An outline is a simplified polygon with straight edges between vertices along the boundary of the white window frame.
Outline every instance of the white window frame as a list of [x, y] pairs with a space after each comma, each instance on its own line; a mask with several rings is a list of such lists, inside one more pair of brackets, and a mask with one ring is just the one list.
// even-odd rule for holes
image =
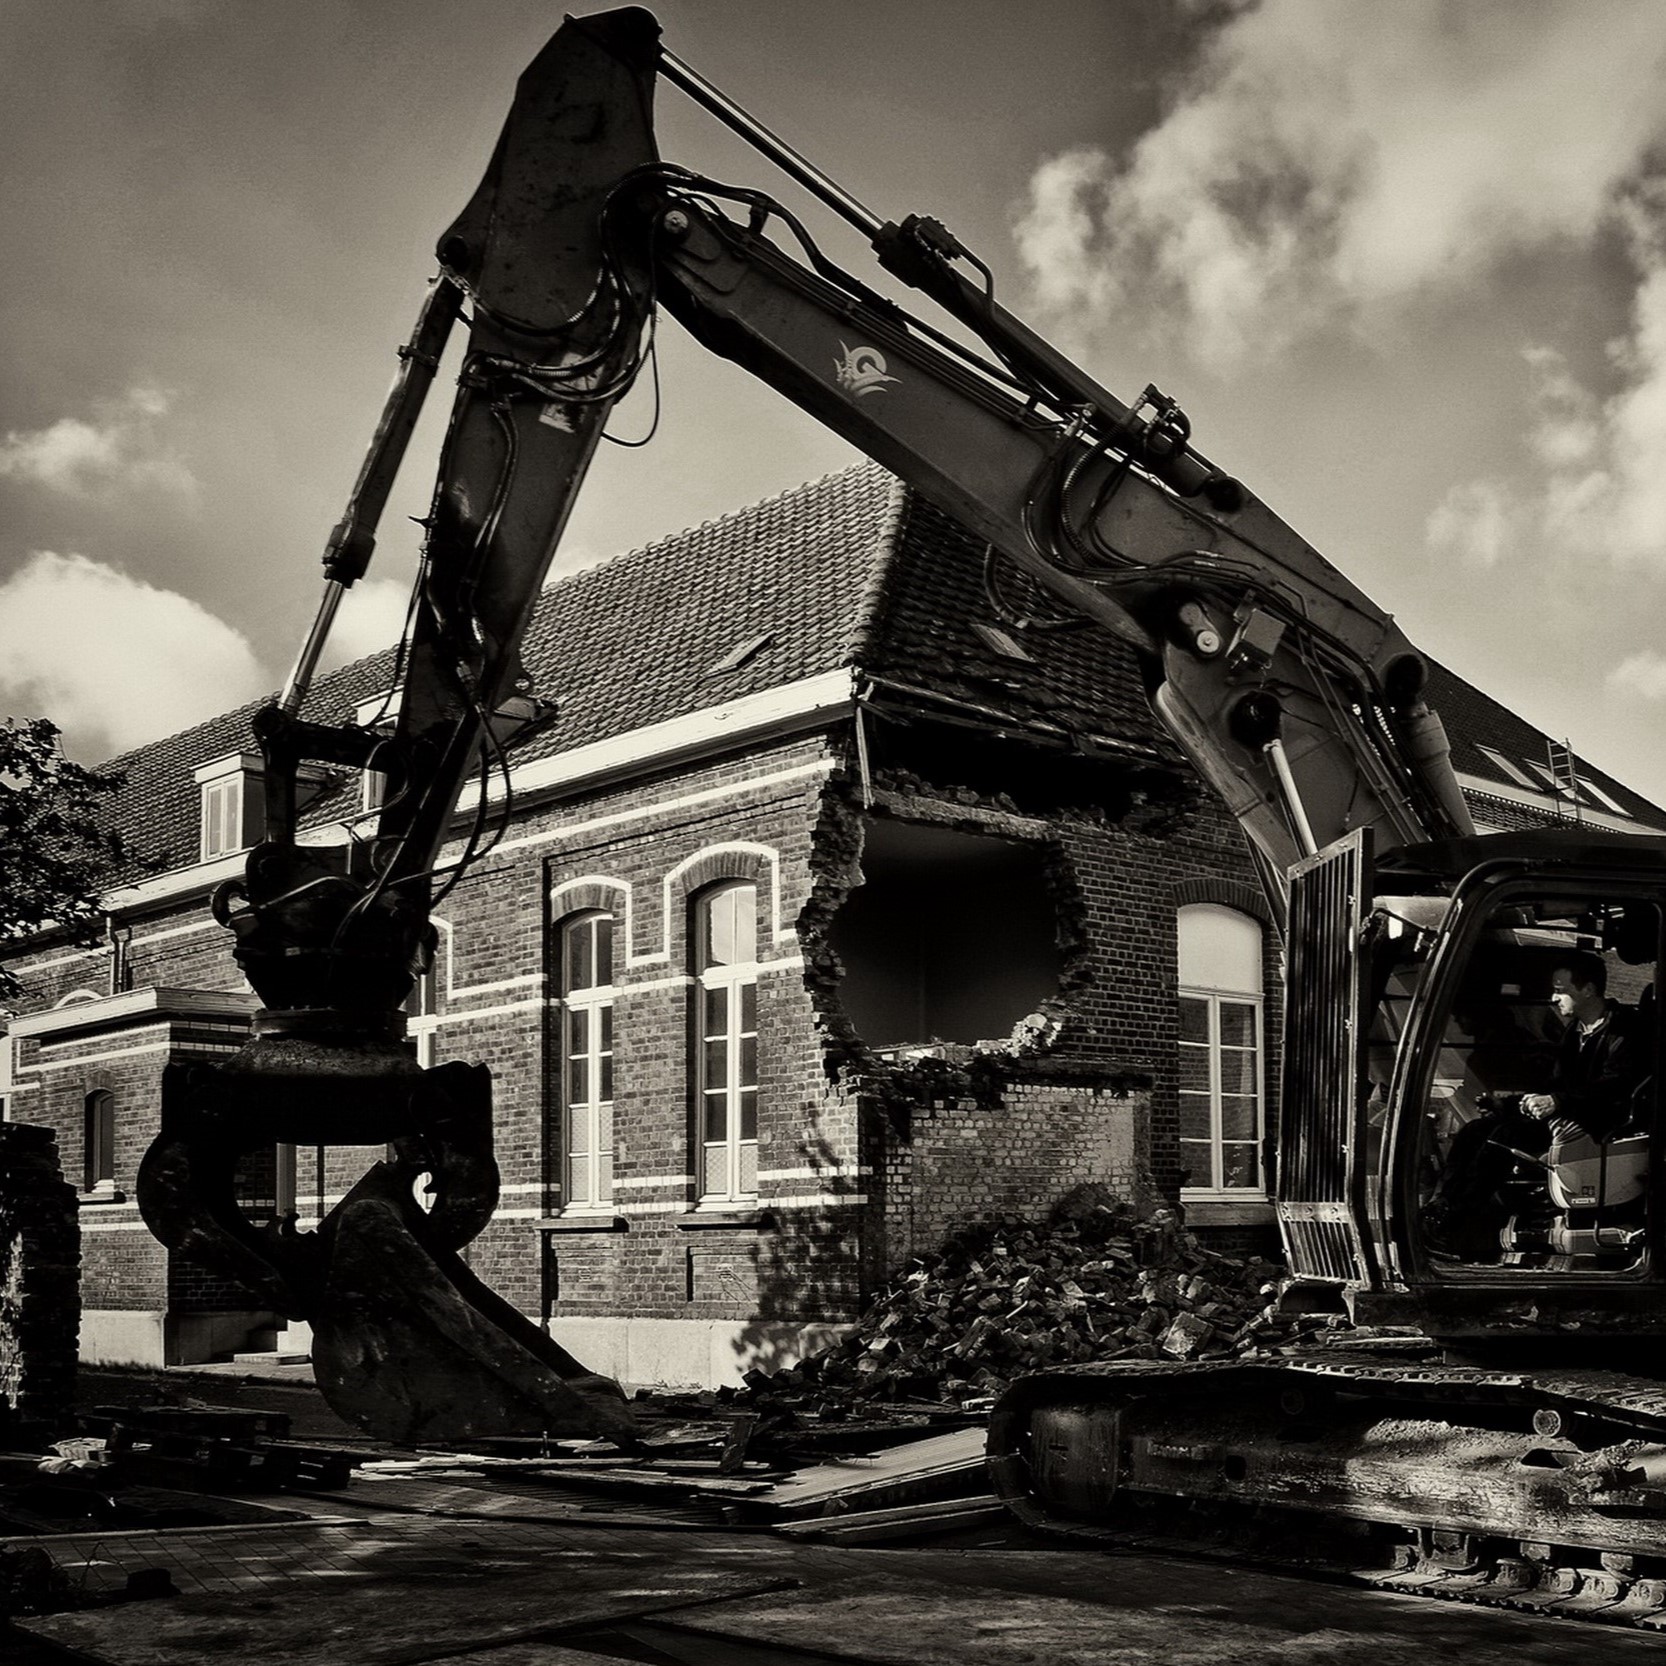
[[200, 790], [200, 860], [207, 862], [249, 848], [251, 826], [265, 812], [251, 802], [251, 783], [264, 785], [261, 760], [256, 754], [236, 753], [207, 762], [193, 773]]
[[419, 1066], [425, 1069], [433, 1067], [435, 1060], [435, 1033], [438, 1026], [438, 952], [434, 963], [413, 980], [412, 989], [404, 1005], [406, 1016], [406, 1033], [414, 1048]]
[[1515, 784], [1536, 792], [1544, 790], [1542, 783], [1526, 773], [1525, 768], [1508, 757], [1496, 748], [1476, 742], [1478, 751]]
[[[561, 1195], [563, 1212], [611, 1212], [614, 1207], [613, 1167], [615, 1150], [613, 1081], [614, 1055], [612, 1030], [618, 989], [614, 972], [620, 949], [618, 921], [609, 909], [590, 909], [566, 917], [557, 925], [561, 996], [558, 1021], [559, 1095], [561, 1110]], [[604, 919], [610, 930], [609, 977], [605, 980], [574, 988], [570, 982], [570, 945], [576, 932], [590, 933], [592, 965], [597, 961], [595, 934]], [[575, 1067], [584, 1084], [583, 1094], [574, 1094]], [[574, 1030], [583, 1027], [583, 1046], [574, 1047]], [[583, 1184], [574, 1182], [578, 1163], [584, 1163]]]
[[[1189, 1182], [1182, 1188], [1181, 1199], [1195, 1201], [1264, 1200], [1268, 1195], [1268, 1178], [1265, 1171], [1266, 1101], [1265, 996], [1259, 957], [1265, 953], [1264, 927], [1253, 916], [1218, 904], [1187, 905], [1226, 918], [1255, 930], [1258, 946], [1255, 990], [1244, 988], [1206, 976], [1184, 976], [1177, 989], [1177, 1003], [1190, 1000], [1202, 1004], [1206, 1016], [1205, 1041], [1197, 1043], [1177, 1039], [1177, 1092], [1183, 1110], [1185, 1099], [1203, 1097], [1195, 1090], [1184, 1089], [1178, 1063], [1188, 1050], [1207, 1053], [1207, 1096], [1209, 1101], [1208, 1178], [1200, 1178], [1193, 1163]], [[1225, 1139], [1222, 1066], [1225, 1053], [1246, 1050], [1222, 1045], [1222, 1005], [1248, 1007], [1252, 1013], [1255, 1117], [1252, 1139]], [[1252, 1148], [1256, 1177], [1249, 1185], [1225, 1185], [1226, 1146], [1230, 1144]], [[1180, 1133], [1179, 1142], [1182, 1165], [1202, 1151], [1205, 1141]], [[1188, 909], [1182, 907], [1177, 918], [1177, 933], [1185, 934]]]
[[[696, 963], [695, 1018], [698, 1179], [698, 1196], [702, 1205], [754, 1202], [757, 1198], [758, 1136], [758, 990], [757, 931], [758, 887], [754, 881], [736, 879], [707, 889], [694, 898]], [[750, 900], [753, 935], [752, 959], [714, 965], [710, 945], [712, 911], [722, 900], [743, 894]], [[723, 993], [724, 1018], [721, 1027], [707, 1021], [712, 995]], [[721, 1140], [710, 1137], [713, 1103], [723, 1106], [724, 1131]], [[746, 1094], [751, 1093], [753, 1130], [749, 1137], [743, 1133]], [[720, 1049], [722, 1081], [712, 1080], [711, 1057], [714, 1045]], [[748, 1081], [745, 1063], [746, 1041], [752, 1041], [752, 1067]], [[750, 1027], [743, 1021], [748, 994], [753, 1008]]]
[[222, 780], [205, 783], [202, 788], [202, 831], [201, 854], [204, 861], [242, 850], [243, 786], [241, 777], [229, 777]]

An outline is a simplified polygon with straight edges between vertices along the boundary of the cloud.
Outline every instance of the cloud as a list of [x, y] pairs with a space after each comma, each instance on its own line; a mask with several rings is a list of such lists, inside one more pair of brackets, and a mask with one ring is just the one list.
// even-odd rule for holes
[[121, 399], [96, 402], [93, 420], [66, 416], [39, 430], [9, 431], [0, 442], [0, 476], [36, 484], [74, 497], [100, 495], [128, 488], [148, 488], [190, 497], [197, 492], [197, 481], [185, 461], [167, 442], [162, 424], [171, 406], [171, 396], [153, 387], [133, 387]]
[[338, 612], [320, 664], [323, 671], [335, 668], [395, 646], [402, 634], [410, 598], [410, 585], [391, 578], [366, 578], [360, 580], [347, 591]]
[[1606, 680], [1608, 688], [1617, 694], [1634, 696], [1653, 702], [1666, 702], [1666, 655], [1654, 650], [1647, 650], [1629, 656], [1613, 668]]
[[1495, 480], [1478, 480], [1455, 485], [1428, 518], [1426, 531], [1430, 546], [1439, 553], [1451, 555], [1468, 564], [1489, 569], [1497, 566], [1516, 538], [1515, 514], [1504, 486]]
[[1274, 351], [1308, 329], [1473, 279], [1517, 249], [1563, 240], [1584, 241], [1612, 219], [1618, 200], [1666, 129], [1666, 11], [1653, 0], [1520, 0], [1508, 6], [1454, 6], [1447, 0], [1397, 0], [1392, 6], [1270, 0], [1231, 13], [1208, 37], [1163, 119], [1121, 156], [1084, 146], [1046, 160], [1035, 172], [1015, 231], [1037, 306], [1077, 345], [1136, 309], [1143, 318], [1162, 312], [1178, 338], [1205, 359]]
[[544, 589], [615, 559], [618, 550], [606, 551], [587, 544], [563, 542], [558, 548], [544, 580]]
[[1531, 380], [1526, 448], [1533, 464], [1531, 482], [1507, 498], [1495, 481], [1472, 481], [1455, 486], [1427, 523], [1430, 543], [1438, 551], [1461, 554], [1490, 567], [1511, 544], [1566, 561], [1612, 563], [1666, 573], [1666, 381], [1666, 195], [1638, 191], [1621, 208], [1636, 279], [1628, 330], [1608, 347], [1616, 389], [1604, 398], [1581, 384], [1557, 351], [1537, 344], [1523, 351]]
[[181, 729], [263, 693], [271, 685], [245, 636], [186, 596], [153, 586], [85, 556], [40, 551], [0, 586], [0, 712], [48, 716], [64, 730], [70, 751], [82, 757], [110, 756]]

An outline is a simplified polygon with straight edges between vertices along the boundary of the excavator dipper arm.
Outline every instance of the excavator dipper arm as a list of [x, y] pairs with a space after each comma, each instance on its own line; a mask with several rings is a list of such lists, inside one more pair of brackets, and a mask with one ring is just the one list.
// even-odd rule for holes
[[[267, 767], [268, 837], [249, 854], [245, 877], [216, 896], [215, 913], [235, 934], [237, 960], [263, 1002], [250, 1043], [222, 1065], [169, 1068], [160, 1132], [142, 1166], [138, 1191], [145, 1220], [166, 1244], [225, 1267], [278, 1311], [311, 1324], [317, 1380], [336, 1411], [388, 1439], [466, 1439], [485, 1432], [582, 1432], [629, 1440], [632, 1423], [619, 1386], [592, 1375], [473, 1274], [458, 1254], [492, 1217], [498, 1195], [488, 1071], [457, 1063], [422, 1072], [404, 1041], [404, 1003], [432, 953], [436, 869], [465, 783], [496, 744], [492, 721], [525, 688], [518, 647], [590, 455], [640, 362], [649, 315], [646, 274], [625, 259], [606, 215], [618, 181], [655, 160], [651, 112], [657, 28], [645, 13], [627, 12], [560, 32], [526, 70], [483, 184], [440, 242], [441, 275], [424, 307], [363, 470], [325, 552], [325, 603], [287, 691], [255, 720]], [[339, 594], [366, 570], [378, 516], [452, 321], [467, 307], [470, 331], [435, 490], [393, 735], [309, 722], [299, 712]], [[238, 1161], [271, 1146], [387, 1146], [390, 1151], [309, 1234], [287, 1221], [254, 1225], [236, 1203]], [[389, 784], [372, 838], [341, 846], [303, 842], [297, 828], [297, 770], [313, 759], [381, 770]]]

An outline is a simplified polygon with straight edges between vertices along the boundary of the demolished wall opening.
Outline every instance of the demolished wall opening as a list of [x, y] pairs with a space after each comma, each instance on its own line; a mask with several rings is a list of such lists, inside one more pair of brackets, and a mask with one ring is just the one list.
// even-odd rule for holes
[[1044, 853], [1040, 845], [878, 818], [868, 824], [861, 859], [863, 882], [848, 894], [831, 924], [830, 943], [845, 968], [838, 995], [845, 1015], [868, 1046], [877, 1050], [936, 1042], [969, 1043], [1006, 1038], [1018, 1022], [1059, 992], [1060, 961], [1054, 912], [1044, 875]]

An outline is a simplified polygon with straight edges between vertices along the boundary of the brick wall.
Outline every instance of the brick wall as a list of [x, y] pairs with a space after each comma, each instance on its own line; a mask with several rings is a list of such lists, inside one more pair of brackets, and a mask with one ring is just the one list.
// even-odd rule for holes
[[[160, 1126], [162, 1068], [172, 1060], [212, 1061], [236, 1049], [245, 1028], [239, 1021], [150, 1016], [88, 1032], [15, 1039], [19, 1114], [51, 1131], [78, 1206], [83, 1247], [81, 1301], [84, 1309], [195, 1313], [258, 1307], [260, 1303], [235, 1282], [182, 1256], [171, 1256], [145, 1228], [138, 1211], [136, 1187], [139, 1164]], [[100, 1092], [111, 1095], [114, 1127], [114, 1172], [109, 1182], [86, 1189], [87, 1096]]]
[[[495, 1142], [503, 1188], [497, 1218], [464, 1254], [478, 1273], [526, 1313], [555, 1319], [616, 1316], [749, 1322], [849, 1319], [888, 1270], [966, 1217], [992, 1208], [1040, 1215], [1083, 1180], [1173, 1198], [1181, 1182], [1175, 1078], [1175, 910], [1185, 901], [1253, 898], [1253, 876], [1235, 825], [1208, 802], [1073, 806], [975, 791], [916, 772], [860, 783], [847, 732], [779, 742], [598, 791], [521, 805], [503, 842], [444, 898], [434, 1010], [414, 1025], [431, 1059], [486, 1063], [493, 1069]], [[864, 825], [877, 814], [1035, 844], [1055, 910], [1061, 977], [1044, 1044], [970, 1107], [899, 1084], [843, 1021], [826, 932], [858, 872]], [[55, 1126], [72, 1177], [81, 1161], [81, 1098], [96, 1085], [119, 1095], [118, 1200], [88, 1204], [87, 1306], [199, 1312], [254, 1305], [235, 1286], [165, 1255], [138, 1222], [131, 1177], [156, 1125], [158, 1079], [179, 1031], [26, 1043], [19, 1055], [20, 1112]], [[687, 929], [690, 901], [702, 885], [729, 877], [755, 883], [758, 898], [759, 1176], [756, 1219], [696, 1223], [693, 980]], [[562, 1195], [556, 929], [566, 913], [601, 906], [617, 915], [613, 1209], [575, 1223]], [[241, 984], [225, 934], [208, 921], [200, 898], [136, 923], [130, 951], [134, 983], [228, 990]], [[380, 1148], [297, 1152], [296, 1194], [303, 1228], [346, 1193]], [[104, 951], [55, 951], [23, 963], [31, 1011], [109, 981]]]
[[0, 1432], [26, 1424], [57, 1424], [73, 1402], [80, 1305], [78, 1280], [80, 1252], [75, 1191], [61, 1176], [56, 1145], [50, 1129], [16, 1122], [0, 1122]]
[[957, 1097], [927, 1100], [914, 1109], [909, 1140], [899, 1143], [888, 1168], [890, 1264], [937, 1249], [955, 1226], [986, 1215], [1012, 1213], [1028, 1218], [1044, 1217], [1067, 1193], [1083, 1185], [1099, 1186], [1128, 1201], [1148, 1202], [1151, 1194], [1148, 1161], [1149, 1095], [1145, 1090], [1020, 1081], [1009, 1084], [997, 1103]]

